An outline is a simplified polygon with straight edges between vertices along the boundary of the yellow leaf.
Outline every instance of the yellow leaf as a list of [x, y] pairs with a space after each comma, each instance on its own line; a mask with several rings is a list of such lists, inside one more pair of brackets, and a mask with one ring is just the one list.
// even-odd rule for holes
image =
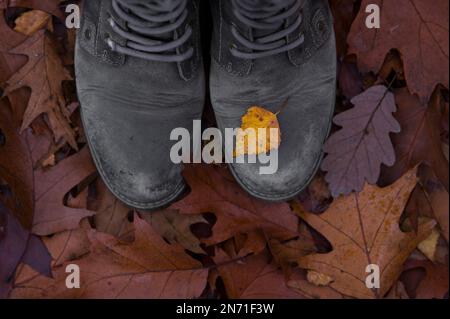
[[332, 277], [331, 277], [311, 270], [307, 272], [307, 281], [317, 286], [327, 286], [334, 281]]
[[39, 10], [32, 10], [24, 13], [15, 20], [15, 26], [14, 30], [25, 35], [29, 36], [42, 29], [49, 25], [51, 16], [47, 13]]
[[281, 143], [280, 134], [281, 136], [279, 121], [278, 123], [277, 115], [265, 109], [258, 106], [252, 106], [242, 118], [242, 123], [241, 128], [238, 129], [237, 136], [236, 149], [234, 155], [236, 157], [241, 156], [246, 154], [251, 155], [256, 155], [269, 152], [271, 150], [278, 149]]
[[434, 228], [432, 232], [428, 238], [423, 241], [418, 245], [418, 249], [430, 260], [434, 262], [435, 260], [435, 256], [438, 243], [438, 242], [440, 235], [439, 231], [435, 228]]

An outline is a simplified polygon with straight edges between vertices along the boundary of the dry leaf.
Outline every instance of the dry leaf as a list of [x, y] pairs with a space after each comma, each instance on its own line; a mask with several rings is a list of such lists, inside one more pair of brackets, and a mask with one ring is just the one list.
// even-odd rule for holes
[[388, 294], [385, 298], [386, 299], [410, 299], [405, 288], [404, 284], [400, 281], [394, 285]]
[[356, 16], [356, 11], [355, 13], [354, 7], [356, 0], [333, 0], [329, 1], [332, 12], [334, 19], [334, 26], [336, 37], [336, 41], [338, 57], [345, 56], [347, 51], [347, 44], [346, 40], [351, 27], [352, 23]]
[[[136, 240], [130, 244], [123, 244], [112, 236], [92, 231], [88, 233], [91, 249], [89, 254], [75, 261], [82, 271], [81, 282], [81, 289], [67, 289], [65, 282], [67, 275], [65, 271], [66, 262], [62, 267], [53, 268], [54, 279], [50, 279], [27, 272], [16, 278], [16, 287], [12, 293], [12, 298], [129, 298], [138, 299], [167, 298], [188, 299], [199, 297], [206, 286], [208, 270], [202, 268], [201, 264], [186, 254], [180, 245], [169, 245], [162, 240], [147, 223], [135, 216]], [[60, 238], [65, 242], [67, 238]], [[38, 286], [42, 289], [33, 289]]]
[[13, 213], [25, 229], [30, 230], [32, 226], [34, 210], [33, 183], [33, 163], [29, 149], [29, 145], [25, 135], [20, 135], [18, 131], [18, 126], [14, 119], [10, 105], [4, 100], [0, 100], [0, 130], [3, 142], [0, 145], [0, 177], [8, 185], [10, 196], [3, 196], [0, 191], [0, 199]]
[[94, 188], [95, 198], [89, 197], [87, 208], [91, 211], [95, 212], [95, 215], [93, 219], [96, 229], [101, 232], [109, 234], [123, 241], [128, 241], [133, 240], [134, 232], [134, 227], [132, 221], [129, 220], [130, 213], [132, 213], [133, 209], [129, 207], [116, 198], [106, 186], [104, 182], [99, 177], [92, 186]]
[[395, 152], [390, 137], [391, 132], [400, 132], [400, 126], [391, 113], [397, 111], [393, 94], [385, 86], [375, 86], [352, 99], [354, 108], [336, 116], [334, 122], [343, 128], [328, 139], [323, 149], [328, 154], [323, 162], [322, 167], [327, 173], [325, 178], [329, 184], [333, 196], [347, 195], [354, 191], [358, 192], [362, 190], [365, 183], [375, 184], [380, 176], [381, 164], [392, 166], [395, 162]]
[[415, 269], [419, 268], [425, 270], [425, 276], [418, 284], [414, 292], [414, 298], [419, 299], [444, 299], [449, 290], [449, 271], [448, 266], [434, 263], [428, 261], [408, 260], [404, 267], [406, 271], [407, 270]]
[[38, 10], [32, 10], [24, 13], [17, 18], [15, 22], [16, 25], [14, 29], [16, 31], [29, 36], [46, 27], [51, 21], [51, 15], [45, 12]]
[[308, 229], [304, 223], [299, 226], [299, 232], [301, 235], [297, 238], [291, 239], [293, 240], [281, 241], [273, 238], [268, 241], [270, 251], [276, 263], [281, 266], [286, 276], [289, 277], [292, 272], [293, 265], [295, 265], [299, 257], [308, 255], [313, 253], [318, 252], [314, 239], [311, 235]]
[[398, 111], [395, 116], [400, 123], [402, 128], [401, 133], [393, 136], [393, 141], [397, 156], [397, 160], [394, 166], [385, 169], [383, 173], [383, 178], [385, 183], [392, 183], [408, 170], [423, 162], [432, 167], [435, 173], [447, 190], [449, 187], [449, 179], [448, 162], [441, 147], [440, 126], [443, 116], [442, 107], [438, 91], [436, 94], [436, 98], [432, 100], [429, 107], [423, 106], [417, 97], [410, 94], [407, 89], [401, 89], [396, 92], [396, 100], [398, 107]]
[[67, 107], [62, 88], [62, 82], [71, 79], [69, 73], [63, 66], [50, 37], [44, 30], [38, 32], [18, 46], [10, 51], [9, 53], [27, 55], [29, 59], [25, 65], [7, 81], [4, 93], [5, 96], [22, 87], [26, 86], [31, 88], [32, 92], [24, 117], [22, 125], [22, 131], [26, 128], [41, 114], [47, 114], [49, 124], [53, 131], [57, 143], [62, 137], [75, 149], [77, 149], [77, 144], [75, 140], [75, 133], [70, 124], [70, 113]]
[[213, 236], [202, 241], [206, 244], [211, 245], [223, 242], [236, 235], [262, 229], [271, 238], [277, 238], [283, 240], [290, 239], [298, 235], [297, 229], [298, 223], [298, 218], [291, 210], [287, 203], [268, 203], [254, 198], [245, 193], [236, 182], [227, 169], [211, 165], [186, 166], [184, 176], [191, 189], [190, 194], [178, 202], [173, 204], [170, 208], [177, 210], [182, 214], [196, 215], [207, 212], [215, 213], [217, 220], [213, 228]]
[[[277, 115], [263, 108], [256, 106], [252, 106], [242, 118], [242, 123], [241, 127], [238, 131], [236, 139], [236, 144], [235, 157], [246, 155], [257, 155], [262, 153], [266, 153], [272, 150], [278, 149], [281, 143], [280, 135], [281, 137], [280, 126], [277, 117]], [[271, 133], [271, 129], [275, 129], [277, 133], [275, 135]], [[248, 129], [254, 129], [254, 134], [249, 133]], [[260, 134], [262, 128], [264, 133]]]
[[[0, 51], [7, 51], [25, 41], [27, 38], [26, 36], [11, 29], [6, 23], [5, 10], [0, 10], [0, 39], [2, 39], [2, 41], [0, 41]], [[0, 9], [4, 9], [1, 6], [0, 7]]]
[[13, 284], [12, 280], [14, 276], [17, 267], [21, 262], [29, 265], [45, 276], [50, 276], [50, 263], [51, 259], [49, 254], [42, 241], [38, 237], [31, 235], [29, 231], [25, 230], [13, 215], [0, 203], [0, 299], [6, 298]]
[[80, 152], [59, 163], [47, 170], [39, 169], [33, 169], [35, 161], [41, 156], [37, 155], [43, 150], [42, 144], [49, 146], [41, 141], [47, 137], [35, 135], [29, 130], [19, 135], [18, 125], [14, 121], [8, 105], [0, 102], [0, 128], [5, 139], [4, 145], [0, 147], [0, 176], [6, 183], [11, 192], [0, 198], [11, 208], [25, 229], [33, 229], [33, 233], [40, 235], [49, 235], [66, 230], [77, 228], [80, 220], [85, 217], [93, 215], [91, 211], [67, 207], [64, 203], [64, 198], [69, 191], [87, 177], [95, 172], [95, 168], [90, 158], [90, 154], [86, 148]]
[[438, 242], [440, 235], [439, 231], [435, 229], [433, 229], [432, 233], [425, 240], [420, 243], [419, 242], [418, 248], [429, 260], [434, 261], [435, 261], [435, 256], [438, 243]]
[[90, 243], [85, 229], [79, 228], [80, 229], [66, 231], [56, 234], [53, 236], [44, 238], [44, 242], [49, 251], [51, 252], [53, 260], [52, 266], [56, 267], [60, 266], [69, 261], [74, 261], [86, 255], [90, 252]]
[[328, 286], [335, 280], [331, 277], [314, 271], [308, 271], [307, 274], [307, 281], [317, 286]]
[[[350, 46], [349, 51], [357, 55], [360, 69], [364, 71], [372, 71], [376, 73], [380, 70], [386, 55], [391, 49], [395, 48], [399, 50], [403, 57], [405, 74], [410, 90], [421, 97], [422, 102], [427, 102], [436, 85], [440, 83], [449, 87], [449, 75], [447, 71], [449, 67], [449, 42], [448, 20], [449, 2], [445, 0], [435, 0], [431, 6], [429, 0], [401, 0], [397, 1], [365, 0], [361, 4], [361, 9], [352, 27], [348, 40]], [[365, 22], [367, 15], [364, 8], [371, 4], [379, 5], [381, 9], [381, 30], [367, 28]]]
[[[333, 246], [333, 251], [326, 254], [316, 254], [298, 258], [298, 263], [301, 268], [312, 270], [330, 277], [334, 279], [330, 286], [345, 295], [361, 298], [368, 298], [383, 297], [389, 290], [400, 275], [403, 264], [419, 243], [429, 236], [435, 223], [431, 221], [420, 225], [417, 234], [413, 232], [405, 233], [400, 230], [399, 221], [401, 215], [412, 191], [417, 184], [416, 169], [408, 173], [392, 186], [381, 189], [375, 186], [366, 185], [362, 193], [338, 198], [323, 215], [315, 215], [304, 212], [299, 212], [302, 219], [327, 238]], [[374, 263], [380, 267], [381, 277], [381, 289], [377, 292], [367, 288], [365, 284], [367, 275], [366, 267]]]
[[216, 264], [226, 263], [226, 265], [219, 265], [218, 270], [225, 286], [228, 298], [237, 299], [306, 299], [303, 295], [288, 287], [285, 282], [282, 272], [273, 265], [269, 263], [267, 255], [263, 254], [249, 257], [240, 262], [229, 263], [229, 258], [222, 250], [217, 250], [215, 260]]
[[202, 215], [181, 215], [178, 211], [170, 210], [154, 212], [148, 214], [142, 214], [142, 217], [151, 224], [153, 229], [161, 236], [163, 237], [171, 243], [176, 243], [193, 252], [199, 254], [206, 254], [200, 245], [200, 240], [191, 232], [191, 226], [195, 224], [202, 223], [209, 224]]
[[86, 147], [78, 153], [64, 160], [57, 165], [45, 171], [41, 169], [37, 170], [34, 175], [35, 181], [35, 214], [32, 233], [43, 236], [50, 235], [67, 230], [75, 229], [79, 227], [79, 223], [83, 218], [94, 215], [96, 213], [85, 208], [79, 209], [66, 206], [64, 200], [66, 194], [96, 171], [94, 164], [93, 165], [89, 151]]

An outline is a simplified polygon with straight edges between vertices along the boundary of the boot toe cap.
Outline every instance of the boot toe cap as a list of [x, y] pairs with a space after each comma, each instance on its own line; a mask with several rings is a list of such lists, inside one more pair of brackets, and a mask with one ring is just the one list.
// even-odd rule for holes
[[136, 115], [129, 111], [121, 112], [117, 109], [113, 112], [107, 108], [112, 108], [112, 104], [103, 104], [96, 100], [95, 108], [90, 108], [86, 102], [81, 112], [86, 136], [96, 165], [101, 176], [112, 193], [124, 203], [134, 208], [145, 210], [154, 210], [166, 206], [178, 198], [183, 192], [186, 187], [181, 173], [182, 167], [173, 163], [170, 159], [170, 144], [169, 137], [171, 126], [158, 123], [157, 119], [140, 114]]

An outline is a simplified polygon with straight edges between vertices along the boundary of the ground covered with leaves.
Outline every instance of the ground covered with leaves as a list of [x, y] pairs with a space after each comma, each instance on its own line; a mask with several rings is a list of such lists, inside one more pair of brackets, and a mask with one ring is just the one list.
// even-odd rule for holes
[[[448, 192], [448, 47], [448, 0], [406, 0], [329, 0], [335, 19], [339, 63], [338, 90], [335, 126], [325, 149], [326, 154], [322, 168], [306, 191], [289, 203], [270, 204], [249, 197], [235, 182], [226, 166], [188, 165], [183, 173], [191, 189], [188, 195], [163, 211], [147, 214], [130, 209], [113, 197], [99, 177], [92, 162], [80, 120], [73, 78], [73, 49], [75, 32], [64, 28], [64, 2], [56, 0], [0, 0], [0, 175], [0, 298], [420, 298], [448, 298], [449, 197]], [[365, 8], [372, 2], [381, 6], [381, 30], [367, 29]], [[81, 268], [81, 289], [66, 289], [66, 267], [74, 263]], [[380, 266], [381, 289], [367, 289], [366, 268], [370, 263]]]

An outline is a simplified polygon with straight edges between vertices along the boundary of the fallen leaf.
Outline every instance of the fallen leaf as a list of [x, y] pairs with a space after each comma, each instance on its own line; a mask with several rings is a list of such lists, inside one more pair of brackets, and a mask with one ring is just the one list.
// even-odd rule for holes
[[29, 265], [38, 272], [45, 276], [50, 276], [50, 263], [51, 259], [49, 254], [42, 241], [38, 237], [31, 235], [29, 231], [25, 230], [14, 216], [13, 216], [0, 201], [0, 279], [0, 298], [6, 298], [12, 288], [14, 275], [17, 267], [21, 262]]
[[39, 235], [49, 235], [76, 227], [82, 218], [93, 215], [94, 212], [81, 209], [73, 209], [64, 205], [64, 198], [71, 189], [90, 175], [95, 172], [95, 168], [90, 158], [89, 151], [85, 149], [48, 170], [44, 170], [40, 168], [34, 169], [35, 163], [45, 149], [52, 144], [44, 142], [48, 136], [35, 134], [29, 129], [19, 135], [19, 125], [14, 120], [9, 106], [2, 100], [0, 104], [0, 127], [5, 141], [0, 148], [0, 176], [6, 183], [9, 190], [8, 195], [0, 196], [26, 229], [30, 230]]
[[367, 17], [365, 10], [361, 10], [354, 22], [348, 38], [349, 47], [349, 53], [358, 55], [359, 68], [365, 72], [370, 71], [377, 73], [380, 69], [388, 52], [392, 49], [399, 50], [404, 61], [405, 76], [412, 93], [419, 95], [423, 103], [427, 102], [436, 85], [440, 83], [449, 88], [449, 60], [448, 55], [449, 49], [448, 12], [450, 3], [446, 0], [434, 0], [432, 7], [428, 0], [401, 0], [397, 1], [365, 0], [361, 4], [361, 8], [365, 8], [371, 4], [378, 5], [381, 9], [381, 30], [367, 28], [365, 21]]
[[10, 0], [8, 1], [4, 1], [4, 3], [0, 3], [0, 9], [4, 9], [14, 7], [20, 7], [24, 8], [37, 9], [51, 14], [58, 18], [62, 21], [64, 20], [64, 14], [61, 12], [60, 7], [62, 1], [56, 0]]
[[15, 26], [14, 30], [23, 34], [30, 36], [47, 26], [51, 20], [51, 15], [45, 12], [38, 10], [32, 10], [24, 13], [17, 18], [15, 22]]
[[339, 71], [339, 86], [343, 94], [346, 98], [350, 100], [363, 92], [364, 88], [361, 74], [360, 73], [355, 62], [354, 62], [349, 59], [342, 61]]
[[331, 9], [333, 14], [334, 20], [334, 27], [336, 35], [336, 40], [338, 57], [346, 56], [345, 55], [347, 52], [347, 37], [354, 19], [355, 19], [356, 15], [354, 8], [356, 0], [333, 0], [329, 1]]
[[[416, 170], [412, 170], [391, 186], [381, 189], [375, 186], [366, 185], [361, 193], [339, 198], [334, 201], [329, 210], [320, 216], [304, 212], [299, 213], [304, 221], [325, 236], [332, 244], [333, 250], [326, 254], [315, 254], [299, 258], [298, 263], [301, 268], [318, 272], [334, 279], [330, 286], [345, 295], [361, 298], [379, 298], [384, 296], [400, 276], [403, 264], [419, 243], [429, 236], [435, 223], [431, 221], [421, 224], [417, 234], [413, 232], [405, 233], [400, 230], [399, 221], [401, 215], [412, 191], [417, 183]], [[381, 288], [374, 291], [366, 287], [366, 267], [374, 263], [380, 267], [381, 282]]]
[[440, 235], [439, 231], [435, 229], [433, 229], [432, 233], [423, 241], [418, 245], [418, 249], [430, 260], [434, 262], [435, 260], [435, 256], [438, 242]]
[[[277, 115], [263, 108], [256, 106], [254, 106], [249, 108], [246, 114], [242, 118], [242, 126], [238, 130], [236, 138], [236, 149], [234, 155], [236, 157], [242, 156], [247, 154], [250, 155], [257, 155], [262, 153], [266, 153], [272, 150], [278, 149], [281, 143], [280, 135], [281, 137], [280, 126], [277, 117]], [[276, 129], [276, 134], [271, 133], [272, 129]]]
[[289, 279], [287, 283], [288, 287], [289, 287], [297, 291], [301, 294], [311, 299], [330, 299], [334, 300], [345, 299], [343, 295], [328, 286], [318, 286], [311, 283], [305, 278], [297, 273], [294, 277]]
[[65, 282], [67, 275], [65, 271], [66, 262], [62, 267], [53, 268], [54, 279], [43, 278], [42, 276], [33, 276], [29, 273], [16, 279], [16, 287], [11, 294], [11, 298], [102, 298], [143, 299], [162, 298], [189, 299], [199, 297], [205, 288], [207, 280], [208, 272], [202, 265], [186, 254], [181, 246], [167, 244], [146, 222], [135, 216], [136, 240], [132, 243], [125, 244], [110, 235], [89, 231], [88, 235], [92, 251], [87, 255], [75, 261], [82, 271], [81, 282], [81, 289], [67, 289]]
[[446, 239], [448, 244], [449, 240], [449, 195], [444, 189], [432, 192], [429, 196], [430, 201], [434, 216], [435, 216], [442, 230], [442, 234]]
[[293, 269], [299, 257], [308, 255], [319, 251], [316, 246], [314, 239], [306, 226], [303, 222], [299, 227], [299, 231], [300, 235], [299, 237], [284, 241], [272, 238], [268, 242], [270, 251], [276, 263], [280, 266], [287, 277], [290, 277]]
[[208, 223], [202, 215], [181, 215], [178, 211], [170, 210], [160, 211], [147, 214], [142, 214], [142, 217], [151, 224], [153, 229], [161, 236], [163, 237], [171, 243], [176, 243], [193, 252], [199, 254], [206, 254], [200, 245], [200, 240], [192, 233], [191, 228], [192, 225], [200, 223]]
[[51, 253], [53, 259], [52, 266], [56, 267], [60, 266], [69, 261], [75, 262], [79, 259], [86, 255], [90, 252], [90, 243], [85, 229], [81, 228], [77, 228], [79, 229], [66, 231], [56, 234], [51, 237], [45, 237], [43, 240], [46, 246]]
[[90, 155], [89, 151], [86, 147], [78, 153], [62, 161], [55, 166], [45, 171], [41, 169], [36, 170], [34, 175], [35, 181], [35, 213], [32, 231], [35, 234], [42, 236], [50, 235], [67, 230], [75, 229], [79, 227], [79, 222], [86, 217], [92, 216], [96, 213], [85, 208], [81, 209], [68, 207], [64, 202], [66, 194], [88, 177], [96, 172], [96, 170]]
[[284, 279], [282, 272], [273, 265], [269, 263], [267, 255], [261, 254], [246, 258], [240, 262], [231, 262], [228, 256], [222, 250], [217, 250], [215, 260], [218, 265], [218, 270], [225, 286], [228, 298], [235, 299], [306, 299], [303, 295], [287, 286]]
[[12, 48], [18, 45], [27, 39], [28, 38], [24, 35], [20, 33], [16, 32], [7, 25], [5, 15], [5, 10], [0, 6], [0, 20], [0, 39], [2, 39], [2, 41], [0, 41], [0, 51], [8, 51]]
[[323, 162], [322, 167], [327, 173], [325, 178], [329, 184], [333, 196], [347, 195], [354, 191], [358, 192], [362, 190], [365, 183], [374, 184], [378, 181], [382, 164], [390, 166], [395, 163], [395, 153], [389, 134], [393, 132], [400, 132], [400, 126], [391, 114], [396, 111], [394, 95], [385, 86], [374, 86], [351, 100], [355, 108], [335, 116], [334, 122], [343, 128], [328, 139], [323, 150], [328, 154]]
[[398, 281], [392, 288], [389, 292], [385, 299], [410, 299], [405, 287], [401, 281]]
[[128, 241], [133, 240], [134, 232], [133, 222], [129, 220], [130, 213], [132, 216], [133, 209], [127, 206], [114, 196], [106, 186], [104, 182], [98, 177], [93, 186], [95, 195], [88, 198], [88, 202], [87, 209], [95, 213], [93, 219], [96, 229], [101, 232], [109, 234], [123, 241]]
[[307, 274], [307, 281], [317, 286], [328, 286], [335, 280], [331, 277], [314, 271], [308, 271]]
[[178, 210], [181, 214], [196, 215], [204, 213], [212, 213], [216, 216], [217, 220], [213, 227], [213, 235], [209, 238], [202, 240], [205, 244], [212, 245], [222, 242], [239, 234], [246, 233], [256, 230], [263, 230], [271, 238], [277, 238], [283, 240], [292, 238], [297, 235], [298, 219], [287, 203], [268, 203], [254, 198], [244, 193], [226, 168], [209, 165], [196, 165], [194, 166], [187, 166], [184, 172], [184, 176], [191, 189], [190, 194], [178, 202], [173, 204], [170, 209]]
[[418, 218], [425, 217], [434, 219], [438, 222], [440, 232], [444, 238], [448, 241], [449, 231], [449, 196], [447, 191], [440, 181], [439, 181], [430, 167], [426, 165], [420, 165], [418, 174], [420, 178], [419, 184], [413, 192], [408, 204], [405, 210], [405, 214], [414, 230], [417, 231]]
[[62, 88], [62, 82], [71, 79], [69, 73], [63, 66], [50, 37], [44, 30], [38, 32], [18, 46], [9, 52], [13, 54], [20, 54], [28, 56], [29, 60], [25, 65], [6, 82], [6, 86], [4, 92], [5, 96], [20, 88], [26, 86], [31, 88], [32, 92], [24, 117], [22, 125], [22, 131], [26, 128], [41, 114], [47, 114], [49, 124], [53, 131], [57, 142], [63, 137], [74, 149], [78, 148], [75, 139], [75, 133], [70, 124], [70, 113], [67, 107]]
[[298, 199], [307, 210], [311, 212], [317, 213], [321, 213], [325, 211], [329, 206], [333, 199], [329, 188], [324, 176], [322, 173], [318, 173], [313, 179], [306, 189], [298, 197]]
[[0, 100], [0, 133], [2, 137], [2, 141], [0, 144], [0, 178], [5, 181], [10, 191], [10, 196], [0, 196], [4, 203], [13, 213], [25, 229], [30, 230], [32, 226], [34, 210], [33, 181], [33, 164], [30, 153], [28, 141], [24, 135], [19, 134], [18, 126], [14, 119], [12, 111], [9, 104], [4, 100]]
[[449, 179], [448, 162], [444, 154], [441, 146], [440, 131], [440, 125], [443, 115], [442, 110], [442, 106], [439, 99], [433, 99], [431, 104], [427, 107], [422, 105], [417, 97], [410, 94], [407, 89], [401, 89], [397, 91], [395, 96], [398, 107], [398, 111], [395, 116], [400, 123], [402, 128], [401, 133], [393, 136], [393, 141], [397, 156], [397, 162], [391, 167], [385, 168], [383, 174], [383, 179], [384, 183], [392, 183], [408, 170], [423, 162], [432, 167], [436, 175], [441, 181], [448, 191]]
[[425, 276], [420, 282], [417, 286], [414, 292], [414, 299], [444, 299], [449, 289], [449, 271], [448, 266], [434, 263], [427, 261], [408, 260], [408, 261], [405, 265], [405, 270], [417, 269], [418, 268], [425, 270]]

